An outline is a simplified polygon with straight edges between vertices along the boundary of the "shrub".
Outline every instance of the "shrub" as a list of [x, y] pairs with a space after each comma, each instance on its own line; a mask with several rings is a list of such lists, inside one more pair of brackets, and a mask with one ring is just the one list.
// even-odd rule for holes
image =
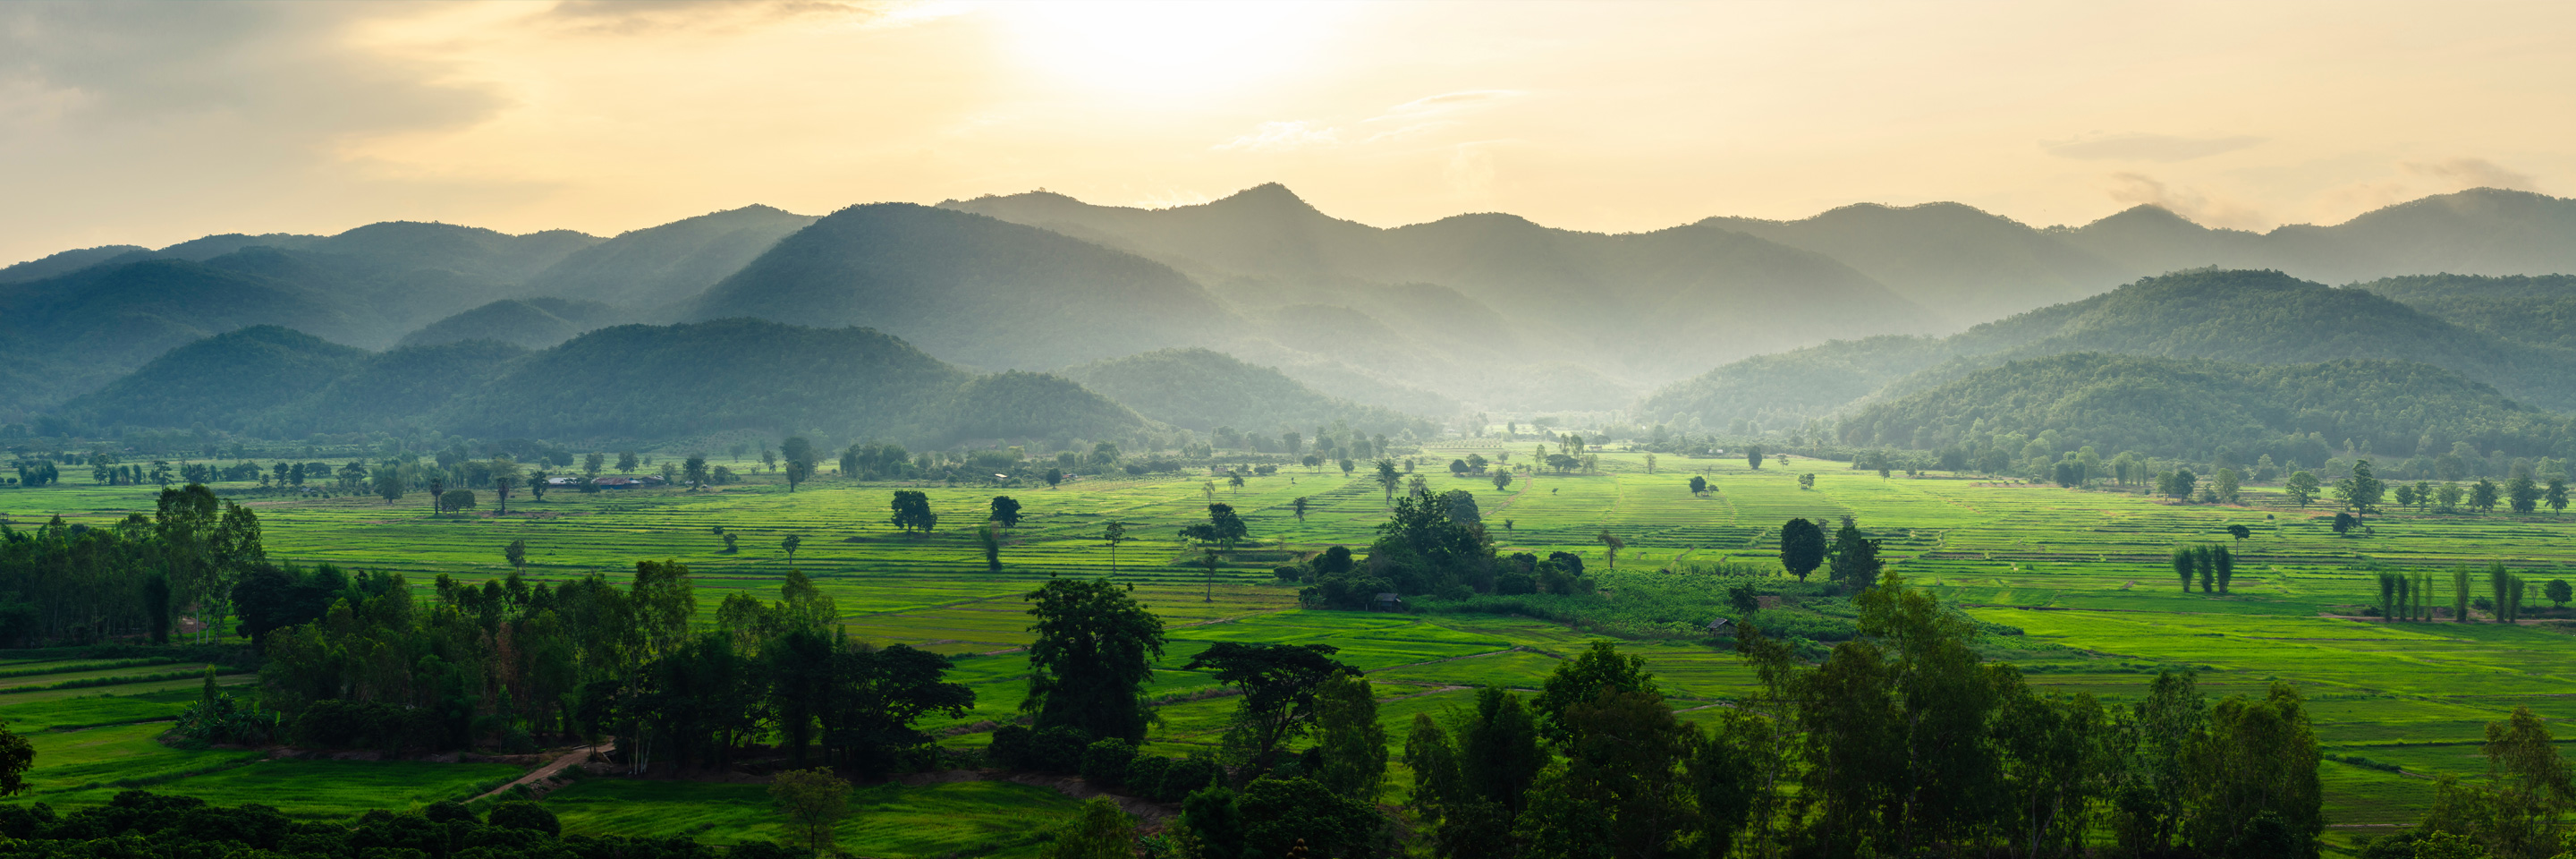
[[1224, 774], [1223, 768], [1205, 753], [1197, 753], [1185, 758], [1173, 761], [1169, 766], [1153, 798], [1168, 802], [1178, 801], [1217, 780]]
[[423, 809], [423, 816], [433, 822], [443, 823], [451, 821], [475, 821], [475, 814], [461, 803], [450, 800], [431, 804]]
[[1123, 783], [1130, 764], [1136, 756], [1136, 748], [1124, 739], [1112, 737], [1095, 741], [1084, 750], [1080, 762], [1080, 773], [1086, 780], [1103, 787], [1114, 786]]
[[487, 823], [492, 826], [528, 830], [551, 835], [560, 835], [560, 822], [553, 812], [537, 802], [525, 801], [511, 801], [498, 804], [487, 814]]
[[1151, 755], [1137, 755], [1129, 762], [1124, 777], [1124, 783], [1129, 792], [1135, 795], [1152, 798], [1161, 796], [1166, 776], [1173, 763], [1173, 758]]

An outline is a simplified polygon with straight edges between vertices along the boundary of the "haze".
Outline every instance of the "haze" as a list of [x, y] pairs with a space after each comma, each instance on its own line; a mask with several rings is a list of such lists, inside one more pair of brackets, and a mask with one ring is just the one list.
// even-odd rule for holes
[[1103, 204], [1156, 206], [1208, 200], [1267, 181], [1285, 182], [1327, 213], [1384, 226], [1467, 211], [1510, 211], [1556, 227], [1639, 231], [1721, 214], [1791, 219], [1852, 202], [1960, 201], [2035, 225], [2085, 222], [2141, 202], [2156, 202], [2207, 225], [2260, 229], [2295, 222], [2330, 223], [2401, 200], [2481, 186], [2564, 193], [2570, 165], [2565, 46], [2576, 11], [2562, 4], [2490, 4], [2441, 10], [2381, 4], [846, 4], [12, 4], [0, 10], [0, 221], [0, 262], [107, 242], [156, 246], [218, 231], [329, 233], [384, 219], [441, 220], [516, 232], [568, 227], [602, 235], [756, 201], [812, 214], [867, 200], [928, 202], [1044, 188]]

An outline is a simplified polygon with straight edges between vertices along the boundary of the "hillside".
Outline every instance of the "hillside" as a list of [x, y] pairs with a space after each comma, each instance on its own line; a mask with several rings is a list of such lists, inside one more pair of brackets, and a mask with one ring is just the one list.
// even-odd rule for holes
[[1161, 350], [1095, 362], [1065, 370], [1063, 375], [1134, 409], [1144, 417], [1205, 433], [1221, 427], [1273, 435], [1283, 431], [1312, 432], [1312, 428], [1341, 421], [1360, 432], [1395, 434], [1410, 429], [1423, 434], [1437, 427], [1431, 420], [1328, 396], [1272, 368], [1253, 365], [1224, 354], [1199, 348]]
[[494, 340], [529, 349], [547, 348], [586, 331], [620, 321], [628, 315], [604, 303], [553, 298], [529, 298], [497, 301], [440, 320], [404, 336], [397, 345], [406, 346], [435, 345], [477, 339]]
[[1802, 220], [1778, 221], [1728, 217], [1706, 219], [1702, 223], [1825, 255], [1850, 266], [1907, 298], [1962, 325], [2036, 307], [2084, 297], [2127, 279], [2130, 270], [2029, 226], [1958, 203], [1930, 203], [1902, 208], [1866, 203], [1841, 207]]
[[1058, 367], [1149, 348], [1199, 344], [1213, 331], [1241, 324], [1198, 284], [1158, 263], [1059, 234], [971, 214], [907, 204], [873, 204], [845, 208], [788, 237], [699, 298], [687, 316], [698, 320], [742, 316], [827, 326], [863, 326], [892, 333], [945, 360], [991, 369]]
[[2332, 288], [2272, 271], [2194, 270], [2143, 280], [2091, 298], [2023, 313], [1942, 339], [1880, 338], [1834, 343], [1731, 364], [1659, 390], [1640, 406], [1649, 420], [1699, 423], [1712, 429], [1738, 419], [1778, 421], [1819, 417], [1867, 398], [1917, 390], [2005, 360], [2071, 352], [2092, 352], [2274, 364], [2299, 364], [2350, 359], [2421, 362], [2457, 372], [2533, 405], [2556, 409], [2576, 408], [2576, 381], [2561, 371], [2568, 354], [2471, 330], [2366, 290]]
[[147, 252], [146, 248], [129, 245], [108, 245], [99, 247], [61, 251], [42, 258], [0, 267], [0, 283], [11, 283], [48, 278], [78, 271], [130, 253]]
[[278, 326], [268, 325], [245, 328], [183, 345], [151, 360], [133, 373], [64, 405], [62, 411], [85, 425], [103, 427], [120, 425], [181, 427], [202, 424], [228, 430], [247, 429], [248, 418], [321, 389], [360, 367], [369, 356], [367, 352]]
[[818, 218], [757, 205], [694, 217], [622, 234], [572, 253], [528, 280], [529, 293], [598, 302], [644, 311], [685, 303], [751, 262], [786, 236], [813, 224]]
[[745, 318], [668, 326], [624, 325], [592, 331], [535, 353], [494, 340], [472, 340], [370, 353], [274, 326], [249, 328], [185, 345], [63, 408], [63, 416], [94, 434], [111, 426], [210, 428], [268, 438], [298, 438], [317, 432], [432, 430], [471, 437], [636, 442], [664, 441], [732, 430], [806, 434], [820, 439], [897, 441], [928, 445], [1009, 439], [1125, 439], [1156, 424], [1067, 378], [1039, 373], [974, 374], [935, 359], [896, 337], [861, 328], [822, 329]]
[[2355, 285], [2360, 289], [2382, 295], [2454, 324], [2504, 340], [2562, 349], [2576, 349], [2576, 275], [2512, 276], [2495, 277], [2445, 274], [2389, 278]]
[[[2076, 353], [2013, 361], [1905, 396], [1856, 409], [1840, 423], [1842, 441], [1850, 445], [1975, 449], [2001, 435], [2027, 439], [2053, 432], [2052, 453], [2091, 446], [2107, 455], [2121, 450], [2207, 461], [2224, 448], [2247, 462], [2268, 454], [2277, 461], [2314, 467], [2319, 449], [2342, 449], [2347, 440], [2364, 449], [2401, 457], [2422, 449], [2447, 450], [2451, 441], [2468, 440], [2514, 455], [2543, 455], [2574, 439], [2568, 418], [2520, 405], [2489, 387], [2440, 368], [2407, 362], [2347, 360], [2313, 364], [2263, 365], [2205, 360]], [[2021, 443], [2007, 442], [2017, 459]]]

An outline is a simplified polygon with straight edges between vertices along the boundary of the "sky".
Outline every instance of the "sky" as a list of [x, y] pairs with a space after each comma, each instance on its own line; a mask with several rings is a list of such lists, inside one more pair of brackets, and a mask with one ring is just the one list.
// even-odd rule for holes
[[0, 264], [103, 243], [160, 246], [215, 232], [332, 233], [380, 220], [436, 220], [515, 232], [565, 227], [605, 235], [758, 202], [815, 215], [860, 202], [944, 200], [1045, 189], [1104, 204], [1170, 207], [1279, 181], [1326, 213], [1383, 227], [1496, 210], [1569, 229], [1641, 232], [1723, 214], [1791, 220], [1847, 204], [1959, 201], [2036, 226], [2082, 223], [2147, 202], [2209, 225], [2260, 230], [2287, 223], [2334, 223], [2390, 203], [2481, 186], [2576, 194], [2576, 4], [1840, 2], [845, 3], [794, 0], [766, 3], [0, 3]]

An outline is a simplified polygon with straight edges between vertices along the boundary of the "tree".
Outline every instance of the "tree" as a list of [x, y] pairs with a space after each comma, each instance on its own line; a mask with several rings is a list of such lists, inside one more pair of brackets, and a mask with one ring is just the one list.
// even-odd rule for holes
[[2338, 497], [2358, 516], [2372, 512], [2385, 495], [2386, 484], [2374, 476], [2370, 461], [2360, 460], [2353, 465], [2351, 474], [2336, 484], [2335, 491]]
[[1324, 761], [1314, 779], [1339, 795], [1364, 801], [1374, 801], [1384, 781], [1388, 759], [1386, 735], [1379, 723], [1377, 701], [1369, 681], [1355, 674], [1328, 678], [1316, 692], [1317, 747]]
[[2293, 472], [2286, 481], [2283, 488], [2284, 494], [2297, 504], [2304, 508], [2312, 502], [2320, 488], [2319, 481], [2313, 473], [2304, 470]]
[[2483, 478], [2470, 486], [2468, 501], [2470, 508], [2482, 513], [2491, 513], [2501, 499], [2500, 486], [2491, 480]]
[[1116, 551], [1117, 545], [1127, 539], [1123, 522], [1113, 520], [1105, 525], [1102, 538], [1108, 544], [1111, 555], [1111, 574], [1116, 576], [1117, 570]]
[[497, 456], [490, 462], [491, 482], [495, 492], [497, 515], [506, 515], [506, 504], [510, 491], [520, 478], [520, 469], [506, 456]]
[[1401, 476], [1395, 463], [1390, 459], [1379, 459], [1375, 465], [1375, 477], [1382, 485], [1386, 502], [1392, 504], [1394, 493], [1401, 481]]
[[595, 478], [602, 471], [606, 461], [604, 453], [593, 452], [585, 455], [583, 459], [583, 471], [586, 478]]
[[1080, 814], [1073, 820], [1058, 828], [1053, 839], [1041, 851], [1041, 859], [1130, 859], [1134, 853], [1136, 834], [1130, 817], [1109, 797], [1095, 797], [1083, 803]]
[[633, 474], [640, 466], [640, 460], [637, 454], [631, 451], [618, 452], [616, 466], [620, 474]]
[[2550, 479], [2547, 484], [2543, 494], [2543, 501], [2556, 513], [2562, 513], [2569, 504], [2569, 493], [2566, 479]]
[[2210, 546], [2208, 550], [2214, 566], [2219, 593], [2228, 594], [2236, 559], [2234, 554], [2227, 546]]
[[937, 517], [930, 507], [925, 493], [918, 490], [895, 490], [891, 504], [893, 513], [891, 523], [906, 533], [927, 532], [935, 529]]
[[1823, 563], [1826, 553], [1826, 537], [1818, 525], [1802, 517], [1789, 520], [1781, 529], [1780, 552], [1784, 568], [1803, 583], [1807, 576]]
[[1760, 470], [1765, 459], [1763, 448], [1759, 444], [1746, 447], [1746, 460], [1751, 470]]
[[1356, 463], [1352, 458], [1344, 457], [1338, 461], [1338, 466], [1347, 480], [1356, 468]]
[[1218, 642], [1192, 659], [1183, 670], [1212, 670], [1217, 682], [1241, 691], [1236, 714], [1224, 738], [1225, 748], [1256, 773], [1269, 772], [1283, 744], [1308, 730], [1315, 717], [1317, 696], [1324, 682], [1336, 676], [1358, 676], [1358, 670], [1331, 658], [1339, 650], [1332, 645]]
[[1597, 541], [1602, 543], [1605, 547], [1605, 567], [1614, 570], [1617, 554], [1625, 546], [1624, 541], [1612, 534], [1605, 527], [1596, 537]]
[[794, 556], [801, 546], [803, 541], [800, 535], [791, 534], [782, 538], [781, 549], [787, 554], [792, 568], [794, 562]]
[[1095, 739], [1118, 738], [1141, 743], [1151, 716], [1143, 701], [1142, 687], [1152, 679], [1152, 662], [1162, 656], [1165, 637], [1161, 620], [1106, 578], [1093, 580], [1054, 579], [1025, 596], [1037, 621], [1028, 629], [1037, 635], [1029, 647], [1030, 691], [1021, 708], [1033, 715], [1033, 728], [1072, 727]]
[[2220, 468], [2214, 477], [2213, 490], [2221, 503], [2234, 504], [2239, 501], [2241, 476], [2234, 469]]
[[1002, 568], [1000, 558], [1002, 543], [1001, 533], [992, 523], [988, 522], [977, 527], [974, 532], [986, 560], [988, 572], [999, 573]]
[[1248, 526], [1229, 504], [1213, 503], [1207, 506], [1209, 517], [1207, 522], [1184, 527], [1179, 534], [1185, 538], [1204, 543], [1218, 543], [1230, 552], [1235, 544], [1248, 536]]
[[[2257, 700], [2239, 696], [2220, 702], [2210, 715], [2208, 732], [2188, 745], [2189, 776], [2185, 806], [2199, 810], [2185, 825], [2185, 839], [2203, 855], [2266, 855], [2314, 858], [2317, 854], [2315, 839], [2323, 829], [2322, 792], [2318, 766], [2321, 756], [2300, 696], [2295, 687], [2276, 680], [2265, 698]], [[2242, 849], [2269, 828], [2278, 828], [2287, 851]]]
[[2551, 601], [2554, 607], [2563, 609], [2571, 599], [2576, 599], [2576, 593], [2571, 593], [2571, 585], [2565, 579], [2553, 579], [2545, 584], [2543, 590], [2545, 597]]
[[1688, 484], [1691, 494], [1696, 497], [1705, 495], [1710, 484], [1704, 476], [1694, 475], [1689, 479]]
[[505, 558], [519, 573], [524, 573], [527, 546], [524, 539], [515, 539], [505, 546]]
[[388, 505], [401, 499], [408, 490], [401, 468], [389, 465], [375, 470], [372, 477], [374, 490]]
[[802, 437], [791, 437], [783, 441], [781, 450], [786, 468], [786, 479], [791, 492], [811, 477], [817, 467], [818, 453], [810, 441]]
[[1044, 473], [1043, 478], [1051, 490], [1057, 488], [1067, 475], [1061, 468], [1051, 467]]
[[2535, 513], [2543, 494], [2543, 489], [2529, 476], [2515, 476], [2505, 483], [2504, 493], [2507, 504], [2511, 511], [2518, 514], [2530, 514]]
[[2504, 721], [2488, 723], [2485, 730], [2486, 741], [2482, 749], [2489, 768], [2487, 799], [2493, 815], [2480, 838], [2496, 857], [2542, 857], [2558, 853], [2560, 816], [2576, 798], [2576, 780], [2554, 743], [2546, 722], [2520, 705]]
[[1309, 497], [1300, 496], [1294, 499], [1291, 504], [1293, 514], [1303, 524], [1311, 504]]
[[685, 480], [691, 484], [691, 491], [699, 491], [709, 482], [710, 469], [706, 458], [699, 454], [693, 454], [685, 460], [682, 471]]
[[1878, 557], [1881, 541], [1864, 538], [1851, 517], [1846, 516], [1835, 536], [1829, 578], [1849, 590], [1864, 589], [1876, 585], [1883, 565]]
[[1497, 491], [1504, 491], [1513, 481], [1513, 475], [1508, 467], [1496, 467], [1491, 474], [1491, 480]]
[[2251, 530], [2243, 524], [2230, 524], [2225, 529], [2234, 539], [2240, 543], [2251, 536]]
[[1596, 642], [1574, 659], [1559, 663], [1532, 704], [1542, 737], [1561, 743], [1572, 738], [1572, 730], [1567, 721], [1569, 710], [1577, 705], [1592, 702], [1606, 692], [1641, 693], [1661, 701], [1661, 695], [1651, 673], [1644, 670], [1644, 657], [1620, 653], [1611, 642]]
[[824, 767], [810, 770], [789, 770], [775, 775], [768, 790], [771, 801], [788, 820], [790, 837], [806, 849], [818, 855], [834, 853], [836, 841], [834, 831], [836, 823], [849, 814], [850, 785]]
[[988, 521], [998, 522], [1005, 528], [1017, 527], [1021, 519], [1021, 503], [1008, 496], [996, 496], [990, 501]]
[[2177, 546], [2173, 551], [2170, 564], [2180, 580], [2183, 592], [2190, 593], [2192, 589], [2192, 583], [2197, 567], [2197, 558], [2192, 549]]

